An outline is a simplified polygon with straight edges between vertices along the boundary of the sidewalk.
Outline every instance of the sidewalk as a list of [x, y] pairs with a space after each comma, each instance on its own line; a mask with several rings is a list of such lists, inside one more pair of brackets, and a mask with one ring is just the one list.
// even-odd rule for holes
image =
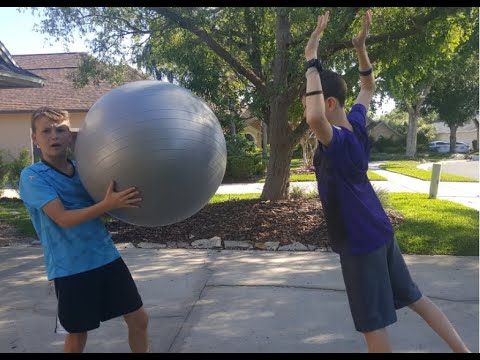
[[[382, 189], [389, 192], [412, 192], [429, 194], [430, 186], [430, 181], [426, 181], [380, 169], [377, 162], [369, 165], [369, 170], [382, 176], [388, 179], [385, 181], [371, 181], [373, 187], [377, 189]], [[437, 198], [443, 200], [449, 200], [475, 209], [480, 211], [480, 182], [440, 182], [438, 190]], [[227, 184], [221, 185], [217, 191], [218, 194], [262, 193], [264, 183], [247, 183], [245, 184]], [[291, 189], [296, 186], [306, 191], [313, 191], [317, 189], [317, 182], [293, 182], [289, 184]]]
[[[151, 352], [195, 353], [248, 352], [256, 353], [287, 352], [366, 352], [363, 336], [354, 330], [337, 255], [323, 252], [289, 252], [165, 249], [156, 250], [132, 248], [120, 250], [135, 279], [150, 317], [149, 334]], [[40, 247], [0, 248], [0, 352], [8, 353], [62, 352], [63, 336], [54, 334], [56, 300], [52, 282], [48, 282], [44, 274], [43, 256]], [[479, 352], [479, 327], [478, 316], [479, 268], [478, 257], [426, 256], [404, 255], [412, 275], [422, 291], [444, 311], [472, 352]], [[397, 311], [398, 322], [387, 328], [394, 352], [450, 352], [449, 347], [414, 313], [407, 308]], [[89, 334], [85, 352], [129, 352], [126, 326], [120, 317], [104, 323]]]
[[[389, 192], [413, 192], [429, 194], [430, 185], [430, 181], [425, 181], [403, 175], [380, 169], [374, 164], [369, 167], [371, 171], [387, 178], [387, 181], [371, 181], [373, 187], [377, 189], [382, 189]], [[453, 201], [480, 211], [480, 182], [473, 183], [463, 182], [440, 182], [437, 197], [439, 199]], [[264, 183], [237, 183], [235, 184], [222, 184], [216, 193], [219, 194], [262, 193]], [[306, 191], [316, 191], [317, 185], [315, 181], [310, 182], [292, 182], [289, 188], [298, 187]], [[18, 197], [18, 193], [15, 190], [7, 189], [0, 195], [7, 197]]]

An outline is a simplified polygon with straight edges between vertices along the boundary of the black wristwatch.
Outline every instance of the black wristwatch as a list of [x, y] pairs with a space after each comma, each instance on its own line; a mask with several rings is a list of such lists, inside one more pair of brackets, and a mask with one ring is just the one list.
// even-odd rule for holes
[[317, 59], [319, 58], [315, 58], [305, 62], [305, 71], [306, 71], [311, 67], [316, 67], [319, 73], [322, 72], [323, 69], [319, 60]]

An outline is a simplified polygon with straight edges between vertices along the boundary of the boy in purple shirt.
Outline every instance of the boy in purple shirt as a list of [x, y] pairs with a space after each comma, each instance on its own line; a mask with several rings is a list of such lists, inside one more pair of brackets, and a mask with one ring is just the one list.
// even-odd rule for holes
[[371, 22], [372, 11], [368, 10], [362, 18], [362, 30], [352, 41], [358, 57], [361, 89], [354, 106], [347, 115], [344, 108], [347, 89], [345, 82], [338, 73], [322, 69], [317, 59], [318, 42], [328, 22], [329, 12], [318, 17], [318, 23], [305, 48], [306, 66], [306, 92], [303, 98], [307, 123], [315, 134], [319, 143], [314, 158], [319, 193], [327, 223], [329, 239], [333, 250], [340, 255], [341, 266], [350, 308], [356, 330], [363, 333], [369, 352], [392, 352], [385, 327], [397, 321], [396, 310], [408, 306], [422, 317], [439, 336], [456, 352], [470, 352], [467, 348], [444, 313], [421, 292], [412, 280], [396, 241], [391, 223], [367, 177], [369, 151], [368, 136], [366, 128], [366, 112], [375, 90], [375, 82], [365, 44]]

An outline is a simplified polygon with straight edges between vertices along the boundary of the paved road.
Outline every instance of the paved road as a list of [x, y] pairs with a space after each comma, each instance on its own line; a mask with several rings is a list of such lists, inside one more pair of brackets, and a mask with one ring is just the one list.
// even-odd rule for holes
[[[441, 169], [442, 173], [464, 176], [472, 178], [479, 180], [479, 161], [463, 160], [449, 160], [441, 162], [442, 167]], [[418, 168], [427, 170], [431, 170], [433, 163], [426, 163], [418, 166]]]
[[442, 173], [454, 174], [468, 177], [473, 178], [480, 181], [479, 170], [479, 161], [472, 161], [464, 160], [462, 161], [448, 161], [442, 162]]

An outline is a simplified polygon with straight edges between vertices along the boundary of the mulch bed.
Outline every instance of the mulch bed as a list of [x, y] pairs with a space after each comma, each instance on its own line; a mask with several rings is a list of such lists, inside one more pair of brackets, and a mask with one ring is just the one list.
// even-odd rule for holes
[[[278, 241], [280, 246], [299, 242], [307, 246], [311, 245], [325, 249], [328, 245], [326, 224], [324, 219], [321, 204], [318, 198], [303, 198], [277, 201], [262, 201], [258, 199], [238, 200], [206, 205], [202, 210], [182, 222], [166, 226], [151, 228], [130, 225], [114, 219], [106, 223], [107, 229], [111, 232], [114, 242], [119, 243], [130, 242], [136, 245], [141, 242], [148, 242], [168, 245], [177, 242], [191, 243], [196, 240], [208, 239], [218, 235], [222, 240], [243, 241], [249, 241], [253, 243], [262, 243], [270, 241]], [[393, 211], [386, 211], [394, 225], [398, 224], [403, 221], [402, 217]], [[1, 198], [0, 202], [17, 202], [22, 200]]]

